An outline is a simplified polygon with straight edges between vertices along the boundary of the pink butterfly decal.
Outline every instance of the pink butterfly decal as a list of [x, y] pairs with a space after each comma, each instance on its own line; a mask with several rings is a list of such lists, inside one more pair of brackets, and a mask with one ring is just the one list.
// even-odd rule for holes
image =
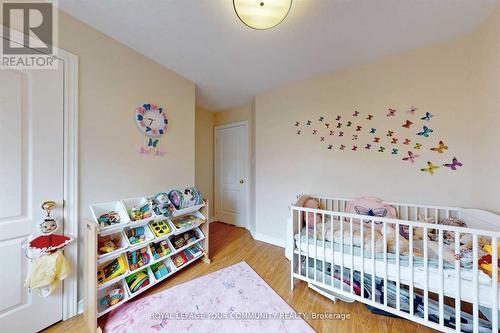
[[397, 111], [396, 109], [388, 108], [388, 112], [387, 116], [395, 116], [396, 111]]
[[451, 164], [443, 164], [443, 166], [448, 167], [452, 170], [457, 170], [458, 167], [462, 167], [463, 165], [463, 163], [459, 162], [457, 158], [455, 157], [454, 157]]
[[403, 144], [408, 145], [411, 143], [411, 140], [407, 138], [406, 138], [403, 143]]
[[419, 157], [420, 155], [413, 154], [413, 152], [409, 151], [408, 151], [408, 156], [403, 158], [402, 160], [407, 161], [411, 161], [409, 162], [414, 163], [415, 159]]
[[358, 147], [354, 145], [353, 144], [352, 150], [355, 151], [356, 151]]
[[412, 114], [413, 114], [418, 110], [415, 106], [411, 106], [409, 110], [408, 109], [407, 113]]
[[414, 123], [409, 120], [405, 120], [407, 121], [401, 126], [409, 129], [410, 127], [410, 126]]
[[359, 114], [359, 113], [360, 112], [356, 111], [353, 113], [354, 114], [352, 115], [357, 117]]

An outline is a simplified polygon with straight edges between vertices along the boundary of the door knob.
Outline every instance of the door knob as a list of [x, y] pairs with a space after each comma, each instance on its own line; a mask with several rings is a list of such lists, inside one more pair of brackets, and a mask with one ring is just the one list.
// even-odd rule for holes
[[51, 211], [57, 206], [56, 202], [52, 201], [46, 201], [42, 204], [41, 208], [47, 212], [47, 217], [51, 217], [50, 216]]
[[241, 185], [242, 184], [244, 183], [244, 180], [241, 180], [239, 181]]

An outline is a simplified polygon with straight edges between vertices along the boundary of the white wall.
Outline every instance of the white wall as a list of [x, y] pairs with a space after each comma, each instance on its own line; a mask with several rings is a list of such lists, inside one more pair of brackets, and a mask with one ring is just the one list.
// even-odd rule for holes
[[[288, 206], [299, 193], [322, 194], [332, 196], [350, 197], [364, 195], [375, 195], [387, 200], [428, 204], [462, 206], [474, 206], [499, 211], [498, 198], [494, 184], [498, 185], [499, 173], [492, 165], [498, 165], [498, 154], [494, 153], [498, 140], [497, 128], [499, 120], [498, 104], [498, 48], [491, 48], [491, 43], [498, 44], [498, 24], [489, 23], [471, 36], [420, 49], [364, 66], [357, 67], [257, 95], [255, 105], [256, 147], [256, 232], [276, 240], [284, 239], [286, 217], [289, 213]], [[416, 140], [417, 127], [408, 132], [400, 126], [409, 116], [403, 112], [412, 105], [418, 106], [420, 113], [428, 111], [435, 115], [430, 125], [436, 132], [428, 139], [417, 139], [425, 143], [425, 149], [417, 152], [422, 155], [414, 167], [400, 160], [403, 156], [362, 149], [374, 137], [366, 132], [367, 127], [376, 127], [384, 141], [386, 129], [394, 129], [400, 141], [405, 137]], [[321, 129], [317, 123], [318, 116], [325, 116], [330, 123], [335, 123], [334, 118], [338, 113], [349, 119], [356, 108], [365, 116], [355, 120], [365, 127], [357, 142], [360, 152], [350, 151], [353, 142], [348, 137], [344, 142], [348, 147], [346, 151], [338, 151], [339, 139], [328, 139], [338, 148], [327, 151], [325, 143], [311, 133], [313, 128]], [[442, 163], [443, 157], [428, 148], [443, 139], [450, 149], [446, 156], [449, 160], [456, 155], [465, 165], [460, 171], [452, 172], [443, 168], [433, 177], [418, 170], [429, 160]], [[303, 123], [309, 119], [313, 120], [313, 126], [303, 128], [302, 136], [296, 135], [295, 120]], [[397, 120], [386, 116], [388, 106], [398, 108]], [[488, 85], [487, 93], [479, 94], [480, 85]], [[376, 115], [371, 123], [364, 118], [368, 114]], [[490, 21], [499, 22], [498, 9]], [[407, 150], [404, 145], [399, 144], [400, 154]], [[489, 56], [488, 66], [482, 62]], [[480, 45], [488, 50], [478, 51]], [[483, 131], [489, 129], [490, 133], [485, 135]], [[385, 141], [384, 146], [393, 147]]]

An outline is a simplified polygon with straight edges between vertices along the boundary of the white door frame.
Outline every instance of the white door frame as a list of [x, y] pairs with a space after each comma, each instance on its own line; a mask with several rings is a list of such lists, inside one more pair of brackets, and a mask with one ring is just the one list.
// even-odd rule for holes
[[[78, 56], [56, 47], [58, 54], [58, 58], [64, 66], [64, 92], [63, 96], [64, 100], [64, 125], [63, 147], [64, 163], [63, 214], [64, 224], [63, 234], [69, 237], [73, 237], [76, 241], [65, 249], [64, 254], [72, 264], [72, 274], [62, 282], [63, 300], [63, 320], [68, 319], [78, 314], [78, 197]], [[15, 30], [11, 29], [11, 41], [22, 45], [24, 34]], [[0, 33], [6, 28], [2, 25], [0, 25]]]
[[249, 121], [243, 121], [217, 126], [214, 127], [214, 216], [214, 221], [218, 220], [216, 208], [218, 195], [218, 182], [217, 184], [218, 166], [217, 145], [215, 141], [217, 137], [217, 131], [223, 129], [238, 127], [245, 127], [247, 132], [247, 156], [247, 165], [245, 179], [247, 180], [247, 184], [245, 192], [246, 200], [245, 223], [245, 227], [248, 231], [251, 224], [250, 221], [251, 204], [250, 191], [252, 182], [251, 175], [251, 154], [249, 125]]

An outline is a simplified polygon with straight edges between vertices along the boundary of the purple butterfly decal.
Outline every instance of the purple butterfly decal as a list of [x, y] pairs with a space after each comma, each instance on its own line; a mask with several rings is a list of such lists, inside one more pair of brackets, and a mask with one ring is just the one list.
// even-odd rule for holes
[[369, 216], [384, 217], [387, 215], [387, 209], [385, 208], [377, 208], [373, 209], [369, 208], [366, 208], [362, 206], [356, 206], [354, 207], [357, 214]]
[[451, 164], [443, 164], [443, 166], [448, 167], [452, 170], [457, 170], [458, 167], [462, 167], [463, 165], [463, 163], [459, 162], [457, 158], [455, 157], [454, 157]]
[[414, 152], [408, 151], [408, 156], [403, 158], [402, 160], [407, 161], [411, 161], [409, 162], [414, 163], [415, 159], [419, 157], [420, 156], [412, 153]]
[[365, 149], [371, 149], [372, 145], [370, 144], [366, 144]]
[[336, 118], [336, 121], [340, 121], [341, 120], [341, 116], [339, 114]]

